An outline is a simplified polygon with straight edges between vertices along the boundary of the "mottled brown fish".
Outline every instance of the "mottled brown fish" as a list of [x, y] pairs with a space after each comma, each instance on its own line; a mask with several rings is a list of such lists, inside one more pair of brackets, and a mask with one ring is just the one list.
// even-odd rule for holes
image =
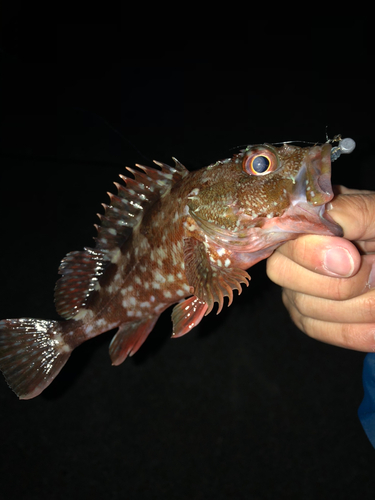
[[55, 293], [56, 308], [64, 321], [53, 321], [25, 318], [0, 320], [0, 367], [9, 385], [21, 399], [30, 399], [40, 394], [53, 380], [67, 361], [73, 349], [85, 341], [111, 329], [118, 328], [109, 348], [112, 364], [118, 365], [140, 348], [162, 312], [172, 304], [177, 303], [172, 312], [173, 336], [178, 337], [190, 331], [210, 312], [217, 301], [219, 313], [227, 296], [229, 306], [233, 299], [233, 290], [241, 291], [241, 283], [247, 284], [250, 278], [245, 269], [266, 258], [281, 244], [302, 234], [341, 235], [343, 231], [325, 213], [325, 204], [333, 198], [330, 178], [331, 164], [331, 143], [309, 147], [299, 147], [290, 144], [249, 146], [231, 158], [219, 161], [199, 171], [190, 172], [175, 159], [175, 167], [156, 162], [158, 169], [137, 165], [138, 169], [128, 169], [134, 177], [121, 177], [125, 185], [116, 183], [117, 195], [109, 194], [110, 200], [101, 219], [95, 247], [69, 253], [61, 262]]

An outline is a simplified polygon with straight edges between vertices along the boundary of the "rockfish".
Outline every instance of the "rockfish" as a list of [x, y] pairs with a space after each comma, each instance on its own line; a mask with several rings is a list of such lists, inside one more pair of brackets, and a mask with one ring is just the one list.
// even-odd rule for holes
[[232, 303], [234, 289], [241, 293], [241, 284], [248, 285], [250, 277], [246, 270], [259, 261], [266, 258], [281, 244], [306, 233], [341, 236], [343, 231], [326, 213], [325, 206], [333, 197], [331, 182], [331, 149], [333, 160], [345, 150], [344, 139], [333, 150], [330, 142], [304, 147], [286, 143], [278, 145], [265, 144], [248, 146], [230, 158], [218, 161], [201, 170], [190, 172], [176, 159], [173, 167], [157, 162], [154, 168], [138, 165], [136, 169], [127, 168], [131, 176], [119, 175], [125, 184], [115, 183], [118, 194], [109, 194], [110, 201], [100, 219], [95, 247], [68, 253], [61, 263], [55, 291], [56, 310], [63, 319], [59, 321], [25, 318], [0, 320], [0, 367], [9, 385], [20, 399], [30, 399], [40, 394], [53, 380], [67, 361], [73, 349], [85, 341], [109, 330], [117, 329], [109, 348], [112, 365], [118, 365], [138, 350], [153, 328], [161, 313], [172, 304], [177, 303], [172, 311], [173, 337], [180, 337], [193, 329], [218, 303], [217, 314], [222, 310], [225, 296]]

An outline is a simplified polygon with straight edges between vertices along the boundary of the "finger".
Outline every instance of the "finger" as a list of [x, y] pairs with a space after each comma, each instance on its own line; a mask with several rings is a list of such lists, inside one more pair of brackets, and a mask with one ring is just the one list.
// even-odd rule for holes
[[[325, 236], [307, 235], [300, 237], [281, 246], [277, 251], [283, 255], [306, 269], [328, 276], [341, 277], [348, 277], [354, 275], [358, 270], [361, 263], [361, 259], [357, 248], [350, 242], [342, 238]], [[271, 259], [270, 265], [272, 265], [272, 256]]]
[[375, 194], [375, 191], [369, 190], [361, 190], [348, 188], [342, 185], [334, 185], [333, 188], [335, 195], [340, 194], [351, 194], [349, 195], [356, 194]]
[[342, 323], [375, 323], [375, 289], [357, 297], [343, 301], [338, 301], [330, 300], [299, 293], [289, 289], [284, 289], [283, 293], [286, 295], [289, 301], [297, 310], [301, 315], [322, 321]]
[[293, 305], [288, 300], [287, 296], [283, 295], [284, 303], [288, 310], [293, 321], [299, 329], [312, 338], [330, 344], [349, 349], [367, 352], [375, 352], [375, 323], [365, 324], [354, 324], [327, 322], [311, 318], [301, 315]]
[[[344, 233], [344, 237], [352, 241], [359, 241], [370, 240], [375, 241], [375, 193], [367, 192], [361, 192], [361, 194], [340, 194], [335, 197], [328, 208], [329, 214], [343, 229]], [[350, 189], [344, 188], [344, 192], [349, 193]]]
[[270, 279], [282, 287], [313, 296], [320, 297], [332, 300], [346, 300], [364, 293], [368, 291], [370, 287], [375, 285], [372, 281], [375, 277], [371, 275], [372, 268], [375, 263], [375, 255], [367, 255], [362, 257], [360, 268], [356, 275], [349, 278], [336, 278], [321, 275], [300, 266], [290, 259], [286, 257], [280, 252], [276, 252], [267, 262], [267, 273]]

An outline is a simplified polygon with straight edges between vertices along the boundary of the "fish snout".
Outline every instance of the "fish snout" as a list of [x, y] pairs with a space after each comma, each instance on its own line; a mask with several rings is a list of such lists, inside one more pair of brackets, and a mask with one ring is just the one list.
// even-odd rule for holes
[[333, 192], [331, 182], [331, 145], [327, 143], [320, 146], [316, 146], [310, 149], [305, 158], [306, 172], [306, 198], [309, 203], [315, 206], [324, 205], [333, 199]]

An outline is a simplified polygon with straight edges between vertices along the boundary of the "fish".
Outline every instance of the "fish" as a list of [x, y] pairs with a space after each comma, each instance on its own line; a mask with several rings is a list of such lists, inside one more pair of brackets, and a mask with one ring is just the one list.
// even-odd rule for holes
[[269, 256], [280, 245], [303, 234], [343, 236], [342, 229], [328, 215], [326, 205], [333, 197], [331, 182], [331, 141], [321, 144], [297, 145], [288, 143], [248, 145], [229, 157], [199, 170], [189, 171], [174, 157], [174, 166], [155, 161], [155, 166], [126, 167], [127, 175], [120, 174], [121, 182], [115, 182], [117, 194], [108, 193], [110, 202], [104, 205], [104, 214], [99, 214], [95, 246], [68, 253], [61, 262], [54, 295], [56, 310], [62, 319], [57, 321], [31, 318], [7, 319], [0, 321], [0, 368], [9, 386], [20, 399], [30, 399], [39, 395], [53, 381], [65, 364], [74, 349], [84, 342], [110, 330], [117, 329], [108, 349], [112, 364], [117, 365], [136, 353], [148, 336], [162, 312], [172, 305], [172, 337], [178, 338], [191, 331], [217, 306], [217, 314], [222, 310], [225, 297], [229, 307], [236, 291], [241, 294], [242, 285], [248, 286], [250, 279], [247, 269]]

